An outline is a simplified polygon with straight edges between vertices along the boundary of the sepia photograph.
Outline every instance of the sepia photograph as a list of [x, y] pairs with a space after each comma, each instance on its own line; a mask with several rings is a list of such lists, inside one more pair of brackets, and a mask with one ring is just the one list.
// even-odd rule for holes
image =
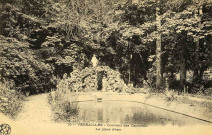
[[0, 135], [212, 135], [212, 0], [0, 0]]

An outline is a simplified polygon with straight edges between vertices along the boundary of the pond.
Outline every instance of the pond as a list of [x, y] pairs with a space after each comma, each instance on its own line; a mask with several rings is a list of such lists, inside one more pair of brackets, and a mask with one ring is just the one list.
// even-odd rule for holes
[[158, 125], [175, 125], [182, 126], [186, 125], [203, 124], [211, 124], [206, 122], [186, 116], [172, 112], [171, 112], [157, 108], [139, 103], [134, 102], [120, 101], [104, 101], [100, 102], [96, 101], [90, 101], [86, 102], [79, 102], [78, 105], [79, 110], [78, 113], [78, 121], [83, 122], [96, 123], [100, 123], [104, 124], [108, 123], [113, 124], [111, 123], [118, 124], [138, 124], [143, 126], [144, 127]]

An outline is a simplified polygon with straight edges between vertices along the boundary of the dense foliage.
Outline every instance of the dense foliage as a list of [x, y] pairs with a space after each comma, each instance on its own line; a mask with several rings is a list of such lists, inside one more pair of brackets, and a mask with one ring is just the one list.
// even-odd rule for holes
[[[94, 91], [98, 89], [102, 90], [100, 89], [103, 89], [98, 87], [104, 87], [105, 92], [106, 91], [119, 91], [119, 92], [123, 91], [127, 91], [127, 87], [123, 81], [120, 77], [120, 73], [109, 68], [110, 67], [104, 66], [100, 66], [98, 67], [94, 67], [86, 68], [80, 71], [81, 70], [76, 70], [72, 72], [68, 78], [64, 76], [64, 78], [59, 82], [57, 86], [57, 90], [61, 90], [62, 91], [66, 89], [68, 89], [71, 91]], [[102, 79], [104, 75], [105, 79], [103, 81]], [[97, 84], [100, 83], [102, 84]]]
[[25, 96], [24, 96], [20, 93], [14, 90], [10, 89], [7, 88], [10, 86], [6, 86], [9, 84], [6, 84], [0, 83], [0, 112], [11, 117], [11, 118], [15, 118], [16, 115], [21, 111], [22, 107], [22, 101], [26, 100], [25, 99]]
[[[167, 78], [171, 88], [183, 89], [183, 87], [187, 87], [188, 92], [204, 92], [205, 88], [211, 87], [209, 81], [204, 79], [204, 74], [211, 68], [212, 30], [212, 3], [208, 0], [145, 0], [143, 1], [129, 0], [28, 0], [3, 0], [1, 3], [1, 28], [0, 33], [1, 61], [1, 79], [12, 83], [14, 89], [25, 92], [29, 91], [32, 93], [48, 91], [56, 87], [58, 80], [62, 79], [65, 73], [69, 77], [71, 72], [74, 73], [92, 65], [90, 61], [93, 54], [96, 54], [101, 66], [108, 66], [113, 69], [120, 72], [125, 83], [132, 84], [137, 87], [141, 87], [145, 85], [154, 88], [156, 87], [156, 70], [158, 66], [156, 63], [156, 54], [158, 38], [161, 35], [161, 44], [162, 48], [161, 57], [162, 58], [161, 65], [163, 81]], [[180, 74], [180, 80], [176, 77]]]

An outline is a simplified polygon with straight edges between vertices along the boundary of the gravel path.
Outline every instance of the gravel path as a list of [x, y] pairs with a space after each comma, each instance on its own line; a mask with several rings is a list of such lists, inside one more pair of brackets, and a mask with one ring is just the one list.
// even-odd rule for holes
[[39, 95], [31, 96], [27, 99], [29, 100], [25, 102], [23, 111], [19, 113], [19, 115], [17, 117], [17, 121], [31, 122], [40, 123], [50, 123], [52, 120], [52, 114], [51, 109], [49, 105], [47, 99], [47, 95], [49, 94], [41, 94]]
[[4, 115], [0, 114], [0, 124], [5, 123], [9, 124], [12, 130], [11, 131], [11, 135], [58, 135], [58, 133], [66, 134], [71, 128], [71, 127], [64, 123], [55, 123], [53, 120], [53, 112], [52, 112], [47, 99], [48, 94], [38, 94], [40, 95], [31, 96], [26, 99], [28, 100], [24, 102], [23, 109], [18, 115], [15, 120], [11, 119]]

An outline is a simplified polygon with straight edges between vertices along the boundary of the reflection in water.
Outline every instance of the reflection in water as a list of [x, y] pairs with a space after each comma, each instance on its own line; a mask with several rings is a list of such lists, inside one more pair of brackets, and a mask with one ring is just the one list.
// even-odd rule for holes
[[98, 122], [102, 123], [103, 121], [103, 117], [102, 113], [103, 115], [103, 110], [99, 108], [98, 109], [98, 113], [97, 118], [98, 116]]
[[82, 122], [101, 123], [106, 123], [127, 124], [138, 124], [143, 126], [156, 125], [165, 125], [169, 124], [174, 125], [179, 125], [179, 126], [183, 125], [200, 124], [207, 124], [207, 123], [185, 116], [170, 112], [166, 111], [156, 108], [138, 103], [128, 102], [122, 101], [108, 101], [98, 102], [92, 101], [90, 102], [82, 102], [78, 103], [79, 112], [78, 113], [78, 120]]

